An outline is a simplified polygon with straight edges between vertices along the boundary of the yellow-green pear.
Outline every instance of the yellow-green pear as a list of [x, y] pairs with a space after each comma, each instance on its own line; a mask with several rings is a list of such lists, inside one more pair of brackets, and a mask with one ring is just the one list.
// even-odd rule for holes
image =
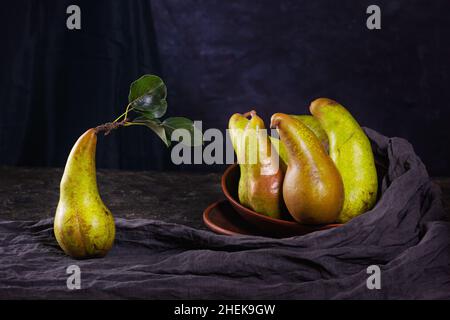
[[296, 120], [300, 121], [310, 129], [316, 136], [322, 144], [328, 153], [328, 145], [329, 147], [328, 137], [325, 131], [322, 127], [319, 120], [314, 117], [315, 116], [307, 115], [289, 115]]
[[[254, 110], [243, 115], [237, 114], [233, 115], [230, 119], [229, 124], [230, 133], [239, 163], [240, 167], [240, 176], [238, 188], [239, 203], [259, 213], [275, 218], [280, 218], [283, 210], [283, 204], [281, 188], [284, 174], [280, 165], [278, 156], [272, 148], [263, 120], [258, 116]], [[251, 119], [247, 119], [250, 114]]]
[[54, 231], [57, 241], [65, 253], [75, 258], [82, 258], [101, 257], [105, 256], [112, 246], [115, 238], [115, 226], [113, 216], [101, 199], [97, 187], [95, 154], [96, 155], [97, 134], [95, 129], [88, 129], [78, 140], [73, 147], [68, 158], [60, 186], [60, 197], [54, 221]]
[[[317, 119], [310, 115], [290, 115], [290, 117], [296, 120], [301, 122], [309, 129], [315, 134], [322, 144], [328, 153], [328, 138], [326, 133], [321, 126], [320, 122]], [[274, 137], [270, 136], [270, 139], [275, 149], [279, 155], [284, 166], [287, 167], [288, 163], [288, 152], [284, 144], [278, 139]]]
[[360, 126], [347, 109], [335, 101], [325, 98], [319, 98], [312, 102], [310, 106], [311, 113], [319, 120], [329, 139], [329, 153], [341, 174], [344, 186], [345, 196], [344, 205], [339, 217], [339, 222], [346, 222], [355, 217], [371, 209], [376, 202], [378, 185], [375, 163], [370, 141]]
[[237, 148], [237, 142], [243, 135], [243, 133], [249, 121], [248, 117], [253, 110], [251, 111], [243, 114], [237, 113], [234, 114], [230, 117], [228, 125], [228, 130], [230, 137], [234, 150], [238, 149]]

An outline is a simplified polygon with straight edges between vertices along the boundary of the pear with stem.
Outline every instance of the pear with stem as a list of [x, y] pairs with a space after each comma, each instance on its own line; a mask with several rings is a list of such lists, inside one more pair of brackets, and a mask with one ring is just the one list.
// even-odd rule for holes
[[97, 185], [95, 160], [98, 129], [88, 129], [78, 140], [73, 147], [68, 158], [60, 185], [60, 197], [54, 221], [54, 232], [58, 243], [65, 253], [75, 258], [104, 257], [113, 245], [115, 234], [115, 228], [114, 219], [110, 211], [104, 204], [99, 194]]

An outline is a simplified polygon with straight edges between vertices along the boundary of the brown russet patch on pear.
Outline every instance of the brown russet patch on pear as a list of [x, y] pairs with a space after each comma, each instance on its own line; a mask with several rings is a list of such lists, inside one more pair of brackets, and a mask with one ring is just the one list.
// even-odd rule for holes
[[57, 241], [66, 253], [75, 258], [84, 258], [104, 256], [112, 246], [114, 239], [115, 229], [113, 217], [102, 201], [98, 193], [95, 165], [96, 134], [94, 129], [90, 129], [79, 138], [72, 149], [67, 161], [60, 187], [60, 201], [56, 212], [54, 228]]

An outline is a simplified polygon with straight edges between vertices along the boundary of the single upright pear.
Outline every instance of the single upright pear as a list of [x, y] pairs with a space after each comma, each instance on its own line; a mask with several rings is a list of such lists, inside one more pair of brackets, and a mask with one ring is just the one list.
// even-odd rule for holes
[[[239, 200], [241, 204], [259, 213], [275, 218], [280, 218], [283, 210], [282, 191], [283, 172], [280, 165], [278, 154], [270, 147], [272, 146], [270, 141], [262, 119], [253, 111], [249, 112], [252, 119], [248, 120], [242, 135], [235, 137], [235, 149], [240, 167], [240, 177], [238, 189]], [[245, 116], [233, 115], [230, 124], [232, 130], [235, 123], [244, 123]]]
[[271, 128], [277, 128], [282, 142], [288, 153], [288, 165], [283, 184], [283, 198], [289, 212], [296, 221], [306, 224], [326, 224], [335, 222], [342, 208], [344, 197], [344, 191], [341, 177], [335, 165], [314, 133], [305, 125], [286, 114], [276, 113], [271, 117]]
[[96, 165], [95, 161], [97, 134], [95, 129], [88, 129], [78, 140], [73, 147], [68, 158], [60, 186], [60, 197], [54, 221], [54, 231], [57, 241], [65, 253], [75, 258], [82, 258], [101, 257], [105, 256], [112, 246], [115, 238], [115, 226], [112, 214], [102, 201], [98, 192], [96, 177]]
[[313, 101], [310, 106], [310, 112], [319, 120], [329, 139], [330, 147], [329, 153], [341, 174], [344, 185], [345, 195], [345, 199], [342, 211], [339, 217], [339, 222], [346, 222], [355, 217], [371, 209], [376, 202], [378, 185], [377, 176], [373, 153], [369, 139], [351, 114], [341, 105], [335, 101], [325, 98], [320, 98]]

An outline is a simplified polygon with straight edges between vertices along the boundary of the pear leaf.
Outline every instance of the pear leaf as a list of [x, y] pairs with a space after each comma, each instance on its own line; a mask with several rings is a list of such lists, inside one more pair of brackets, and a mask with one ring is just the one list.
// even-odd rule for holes
[[166, 99], [167, 95], [167, 89], [161, 78], [155, 75], [144, 75], [132, 83], [131, 85], [128, 99], [131, 107], [140, 114], [147, 119], [156, 119], [161, 117], [167, 112], [167, 103]]
[[160, 121], [156, 119], [152, 119], [154, 120], [140, 121], [138, 123], [142, 123], [149, 128], [156, 134], [157, 134], [160, 139], [164, 142], [167, 147], [169, 147], [171, 143], [169, 139], [167, 139], [167, 137], [165, 129], [162, 125]]
[[171, 117], [164, 120], [161, 124], [165, 129], [168, 138], [171, 139], [173, 132], [178, 129], [182, 129], [187, 130], [190, 136], [189, 142], [185, 140], [187, 139], [182, 139], [182, 143], [188, 146], [197, 146], [202, 145], [203, 141], [202, 134], [200, 130], [194, 126], [193, 121], [187, 118], [183, 117]]

